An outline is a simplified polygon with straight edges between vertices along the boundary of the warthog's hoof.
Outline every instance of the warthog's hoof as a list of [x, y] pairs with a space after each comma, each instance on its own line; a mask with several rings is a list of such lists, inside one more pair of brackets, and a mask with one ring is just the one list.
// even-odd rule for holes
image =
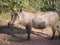
[[54, 37], [50, 37], [47, 39], [52, 40], [54, 39]]

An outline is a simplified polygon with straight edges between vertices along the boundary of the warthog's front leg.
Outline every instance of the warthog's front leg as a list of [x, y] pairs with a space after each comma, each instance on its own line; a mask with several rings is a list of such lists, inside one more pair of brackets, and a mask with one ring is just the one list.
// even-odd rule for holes
[[30, 40], [30, 35], [32, 26], [29, 24], [27, 26], [26, 24], [26, 29], [27, 35], [27, 39]]

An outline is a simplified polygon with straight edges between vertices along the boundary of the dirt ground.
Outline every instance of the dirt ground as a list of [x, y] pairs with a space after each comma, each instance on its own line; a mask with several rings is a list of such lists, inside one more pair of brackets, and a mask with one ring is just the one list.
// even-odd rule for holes
[[[30, 41], [27, 40], [27, 36], [26, 32], [25, 27], [23, 28], [17, 27], [19, 26], [8, 27], [7, 25], [8, 21], [6, 20], [0, 20], [0, 45], [60, 45], [60, 39], [58, 38], [57, 38], [59, 34], [58, 34], [56, 30], [56, 32], [54, 40], [48, 40], [50, 39], [47, 39], [51, 37], [53, 33], [51, 27], [48, 26], [44, 29], [36, 29], [32, 28], [31, 39]], [[22, 25], [22, 27], [23, 27], [23, 26]]]

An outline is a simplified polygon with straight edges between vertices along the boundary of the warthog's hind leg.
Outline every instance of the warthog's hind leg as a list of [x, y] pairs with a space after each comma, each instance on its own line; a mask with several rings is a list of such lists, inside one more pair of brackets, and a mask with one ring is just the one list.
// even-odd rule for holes
[[51, 26], [52, 28], [53, 34], [51, 38], [49, 39], [52, 40], [53, 40], [55, 35], [55, 33], [57, 29], [56, 25]]
[[58, 38], [60, 38], [60, 29], [58, 25], [57, 28], [57, 29], [59, 36]]

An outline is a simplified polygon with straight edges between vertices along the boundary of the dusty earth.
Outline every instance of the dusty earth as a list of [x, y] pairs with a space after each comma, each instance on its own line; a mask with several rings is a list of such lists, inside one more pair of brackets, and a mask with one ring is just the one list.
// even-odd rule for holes
[[48, 26], [44, 29], [36, 29], [32, 28], [31, 36], [31, 40], [29, 41], [27, 40], [27, 36], [25, 27], [21, 26], [18, 26], [18, 23], [16, 27], [16, 25], [11, 27], [8, 27], [7, 24], [9, 21], [5, 20], [0, 20], [0, 45], [60, 45], [60, 39], [58, 38], [57, 38], [59, 34], [58, 34], [57, 30], [56, 32], [54, 40], [48, 40], [50, 39], [47, 39], [51, 37], [53, 33], [51, 27]]

